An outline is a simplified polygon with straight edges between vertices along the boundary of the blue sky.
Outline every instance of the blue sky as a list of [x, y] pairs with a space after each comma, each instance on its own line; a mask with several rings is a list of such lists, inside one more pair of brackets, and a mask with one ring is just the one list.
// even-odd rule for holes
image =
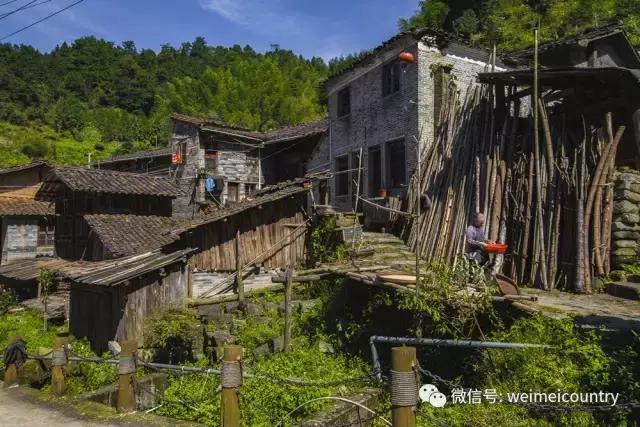
[[[326, 59], [374, 47], [397, 31], [397, 18], [409, 16], [417, 7], [419, 0], [174, 0], [86, 0], [73, 8], [6, 40], [6, 42], [30, 44], [46, 52], [63, 41], [71, 41], [80, 36], [91, 35], [120, 43], [125, 40], [133, 40], [139, 48], [157, 48], [166, 43], [177, 45], [201, 35], [211, 44], [218, 45], [248, 44], [260, 51], [268, 50], [271, 44], [278, 44], [283, 48], [290, 49], [307, 57], [320, 56]], [[0, 20], [0, 38], [36, 20], [73, 2], [75, 0], [49, 0], [43, 4], [17, 13]], [[16, 0], [10, 4], [0, 7], [0, 15], [27, 4], [32, 0]], [[9, 0], [0, 0], [3, 4]]]

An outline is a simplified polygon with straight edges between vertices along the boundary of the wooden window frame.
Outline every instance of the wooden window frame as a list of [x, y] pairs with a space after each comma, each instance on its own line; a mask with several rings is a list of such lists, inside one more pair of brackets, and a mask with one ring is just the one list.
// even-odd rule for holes
[[341, 118], [349, 116], [351, 113], [351, 87], [350, 85], [340, 89], [337, 93], [337, 118]]
[[394, 94], [400, 91], [400, 85], [401, 87], [400, 78], [401, 70], [399, 61], [394, 59], [394, 60], [383, 65], [382, 70], [382, 97], [385, 98]]

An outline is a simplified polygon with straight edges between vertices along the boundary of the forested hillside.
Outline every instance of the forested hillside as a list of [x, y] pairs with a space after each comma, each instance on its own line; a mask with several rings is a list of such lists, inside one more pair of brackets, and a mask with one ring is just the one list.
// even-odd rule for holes
[[[231, 124], [262, 130], [314, 120], [325, 114], [325, 104], [320, 87], [321, 80], [357, 59], [362, 53], [326, 62], [319, 58], [306, 59], [286, 49], [257, 54], [250, 46], [219, 47], [209, 45], [200, 37], [177, 48], [166, 44], [158, 52], [148, 49], [137, 49], [132, 40], [119, 44], [87, 36], [44, 53], [28, 46], [0, 44], [0, 146], [4, 154], [0, 157], [0, 168], [41, 158], [63, 163], [84, 163], [90, 153], [94, 159], [107, 157], [114, 153], [163, 145], [167, 140], [168, 115], [172, 112], [218, 118]], [[476, 45], [490, 46], [496, 44], [502, 51], [526, 47], [533, 42], [533, 27], [540, 22], [542, 39], [548, 40], [570, 35], [585, 28], [615, 22], [623, 24], [634, 43], [640, 44], [640, 0], [427, 0], [422, 2], [414, 17], [399, 20], [401, 29], [423, 26], [441, 28], [469, 39]]]
[[[86, 37], [60, 46], [48, 53], [42, 53], [28, 46], [0, 45], [0, 122], [0, 143], [7, 154], [0, 159], [0, 167], [40, 158], [67, 163], [84, 162], [85, 152], [75, 156], [61, 155], [60, 146], [80, 143], [78, 150], [92, 152], [95, 158], [105, 157], [117, 150], [124, 151], [165, 143], [167, 136], [168, 115], [172, 112], [212, 117], [237, 125], [263, 130], [313, 120], [324, 115], [324, 104], [320, 98], [319, 83], [330, 71], [330, 66], [318, 58], [307, 60], [289, 51], [279, 50], [260, 54], [247, 47], [234, 46], [230, 48], [209, 46], [202, 37], [178, 47], [164, 46], [158, 53], [148, 49], [138, 50], [133, 42], [125, 42], [119, 45], [92, 37]], [[116, 146], [110, 142], [128, 142]]]
[[421, 0], [419, 9], [413, 17], [406, 19], [400, 19], [400, 27], [406, 29], [418, 26], [441, 28], [469, 39], [475, 44], [488, 47], [494, 44], [501, 50], [511, 50], [523, 48], [533, 44], [533, 30], [539, 22], [541, 40], [552, 40], [572, 35], [587, 28], [600, 26], [610, 23], [617, 23], [623, 26], [634, 44], [640, 45], [640, 1], [636, 0], [476, 0]]

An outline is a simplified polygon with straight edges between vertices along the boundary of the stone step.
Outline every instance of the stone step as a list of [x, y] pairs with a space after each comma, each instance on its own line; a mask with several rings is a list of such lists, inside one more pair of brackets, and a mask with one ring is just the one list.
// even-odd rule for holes
[[607, 292], [611, 295], [622, 298], [633, 300], [640, 301], [640, 283], [620, 282], [614, 282], [607, 285]]

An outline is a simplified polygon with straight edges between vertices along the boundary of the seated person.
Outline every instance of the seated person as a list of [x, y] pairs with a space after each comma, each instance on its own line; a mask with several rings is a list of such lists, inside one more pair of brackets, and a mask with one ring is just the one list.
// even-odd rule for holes
[[482, 265], [486, 263], [489, 259], [488, 254], [484, 251], [487, 242], [484, 231], [485, 217], [483, 213], [477, 212], [473, 214], [471, 224], [466, 228], [465, 233], [466, 240], [465, 253], [466, 258], [470, 261]]

